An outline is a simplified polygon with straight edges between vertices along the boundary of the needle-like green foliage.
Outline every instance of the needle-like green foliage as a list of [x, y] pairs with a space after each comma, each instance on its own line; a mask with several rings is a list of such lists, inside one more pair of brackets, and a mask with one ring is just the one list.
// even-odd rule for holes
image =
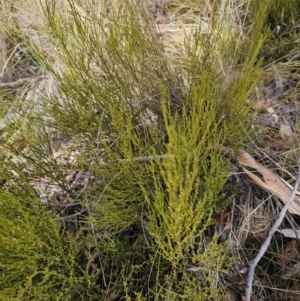
[[50, 216], [38, 200], [30, 194], [30, 187], [25, 197], [21, 190], [26, 191], [26, 184], [19, 181], [19, 185], [23, 186], [17, 195], [18, 190], [16, 188], [13, 194], [2, 189], [0, 190], [0, 230], [1, 244], [0, 255], [1, 259], [0, 264], [0, 300], [94, 300], [96, 289], [93, 278], [88, 275], [77, 259], [78, 254], [81, 247], [79, 241], [71, 241], [63, 235], [61, 223]]
[[[83, 239], [62, 236], [60, 232], [60, 224], [32, 198], [21, 198], [17, 193], [1, 193], [1, 229], [0, 236], [1, 272], [0, 297], [5, 300], [109, 300], [224, 300], [227, 292], [221, 278], [230, 268], [228, 244], [218, 242], [217, 234], [212, 234], [215, 215], [230, 201], [222, 189], [227, 181], [231, 162], [223, 150], [239, 148], [246, 139], [252, 120], [249, 97], [262, 75], [258, 55], [265, 36], [265, 22], [272, 0], [260, 5], [260, 9], [251, 11], [253, 27], [247, 24], [247, 36], [236, 30], [230, 17], [230, 0], [227, 7], [212, 6], [208, 30], [204, 34], [199, 25], [174, 57], [169, 57], [150, 16], [142, 2], [131, 1], [43, 0], [40, 7], [46, 22], [42, 38], [50, 45], [50, 49], [21, 35], [45, 70], [45, 74], [51, 74], [55, 83], [52, 92], [44, 95], [40, 110], [18, 109], [24, 114], [3, 131], [2, 148], [31, 164], [31, 173], [62, 183], [66, 173], [59, 163], [42, 159], [53, 153], [51, 141], [54, 134], [64, 137], [72, 137], [73, 147], [78, 149], [77, 163], [71, 168], [88, 172], [90, 179], [86, 195], [80, 200], [88, 212], [83, 230], [77, 235]], [[97, 273], [90, 276], [79, 251], [94, 248], [101, 256]], [[21, 139], [25, 146], [16, 152], [13, 140]], [[10, 160], [3, 160], [8, 167]]]

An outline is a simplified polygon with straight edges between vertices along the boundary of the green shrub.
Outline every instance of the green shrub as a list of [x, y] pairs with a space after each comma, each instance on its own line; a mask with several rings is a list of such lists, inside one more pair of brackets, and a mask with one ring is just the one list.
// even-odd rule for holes
[[[103, 0], [98, 7], [94, 2], [67, 0], [62, 10], [55, 0], [44, 0], [41, 6], [46, 21], [43, 36], [51, 47], [47, 48], [19, 32], [31, 49], [37, 61], [54, 80], [53, 91], [42, 98], [43, 110], [39, 112], [20, 107], [21, 116], [3, 131], [7, 136], [1, 140], [1, 146], [31, 164], [31, 174], [63, 182], [65, 170], [58, 162], [41, 160], [54, 152], [50, 142], [54, 134], [63, 137], [72, 137], [73, 147], [80, 150], [77, 160], [70, 168], [88, 172], [90, 177], [87, 193], [77, 202], [90, 212], [85, 218], [85, 227], [74, 237], [62, 234], [60, 225], [36, 200], [17, 193], [2, 192], [1, 215], [2, 230], [1, 291], [4, 299], [68, 300], [121, 300], [225, 300], [226, 289], [221, 279], [231, 266], [228, 256], [229, 249], [226, 243], [220, 243], [215, 235], [210, 234], [215, 216], [228, 202], [230, 196], [224, 194], [223, 187], [228, 179], [230, 160], [223, 154], [226, 148], [238, 149], [246, 140], [252, 120], [251, 112], [252, 104], [247, 101], [262, 73], [258, 54], [264, 39], [265, 21], [271, 1], [252, 11], [254, 26], [247, 25], [248, 37], [237, 32], [229, 21], [230, 5], [220, 14], [217, 5], [211, 9], [210, 28], [203, 34], [199, 25], [176, 56], [169, 58], [148, 14], [141, 2], [123, 0], [111, 2]], [[102, 262], [98, 263], [96, 274], [90, 275], [86, 259], [95, 250], [101, 254]], [[17, 140], [16, 133], [20, 133], [24, 146], [20, 152], [9, 146], [15, 144], [6, 137]], [[90, 254], [82, 257], [83, 250]], [[107, 285], [99, 289], [105, 280]]]
[[14, 194], [8, 193], [2, 190], [0, 193], [0, 230], [1, 247], [0, 254], [1, 258], [0, 265], [0, 300], [92, 300], [96, 299], [95, 295], [96, 289], [93, 277], [89, 276], [82, 265], [82, 262], [77, 262], [81, 247], [80, 242], [63, 235], [62, 226], [60, 222], [54, 219], [46, 213], [44, 208], [37, 199], [22, 197]]

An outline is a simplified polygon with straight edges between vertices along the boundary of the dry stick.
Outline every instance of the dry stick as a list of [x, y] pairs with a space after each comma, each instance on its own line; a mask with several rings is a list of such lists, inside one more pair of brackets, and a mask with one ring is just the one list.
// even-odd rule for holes
[[262, 245], [257, 255], [254, 260], [250, 262], [249, 271], [247, 279], [246, 292], [246, 297], [245, 301], [250, 301], [252, 290], [253, 279], [254, 275], [254, 271], [256, 266], [267, 250], [270, 244], [270, 242], [275, 232], [277, 231], [281, 224], [286, 214], [288, 209], [292, 203], [296, 195], [298, 188], [300, 184], [300, 160], [298, 160], [298, 174], [297, 179], [292, 192], [287, 202], [282, 209], [280, 213], [278, 218], [273, 226], [270, 230], [268, 235], [266, 239]]
[[31, 77], [21, 78], [15, 81], [3, 83], [1, 81], [0, 86], [0, 88], [3, 89], [15, 88], [23, 85], [27, 83], [30, 83], [34, 81], [42, 78], [42, 76], [33, 76]]

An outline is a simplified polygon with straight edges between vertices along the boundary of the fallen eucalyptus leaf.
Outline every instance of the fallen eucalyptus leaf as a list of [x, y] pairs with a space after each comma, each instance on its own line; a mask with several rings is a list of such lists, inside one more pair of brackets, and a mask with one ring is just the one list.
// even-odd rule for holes
[[[288, 201], [289, 197], [292, 193], [292, 189], [276, 174], [274, 172], [255, 160], [251, 155], [244, 151], [237, 152], [237, 159], [239, 163], [243, 166], [247, 166], [257, 170], [263, 177], [263, 180], [256, 175], [252, 172], [247, 169], [248, 168], [243, 167], [244, 172], [259, 186], [266, 191], [276, 195], [285, 205]], [[300, 215], [300, 196], [297, 194], [288, 210], [290, 214], [295, 214]]]

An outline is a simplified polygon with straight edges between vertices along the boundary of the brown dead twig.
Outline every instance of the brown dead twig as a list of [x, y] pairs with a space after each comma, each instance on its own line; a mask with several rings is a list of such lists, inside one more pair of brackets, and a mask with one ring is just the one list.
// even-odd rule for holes
[[278, 218], [270, 230], [268, 235], [266, 239], [262, 245], [257, 255], [254, 260], [250, 262], [248, 275], [247, 279], [246, 290], [246, 297], [245, 301], [250, 301], [251, 296], [252, 292], [252, 288], [254, 273], [256, 267], [260, 260], [263, 256], [267, 250], [270, 244], [272, 238], [275, 233], [279, 228], [286, 214], [296, 195], [298, 188], [300, 184], [300, 158], [298, 161], [298, 174], [297, 179], [291, 194], [288, 200], [282, 209], [280, 213]]
[[31, 83], [40, 79], [44, 77], [42, 76], [35, 76], [31, 77], [21, 78], [15, 81], [3, 83], [0, 83], [0, 89], [4, 89], [15, 88], [22, 86], [22, 85]]

